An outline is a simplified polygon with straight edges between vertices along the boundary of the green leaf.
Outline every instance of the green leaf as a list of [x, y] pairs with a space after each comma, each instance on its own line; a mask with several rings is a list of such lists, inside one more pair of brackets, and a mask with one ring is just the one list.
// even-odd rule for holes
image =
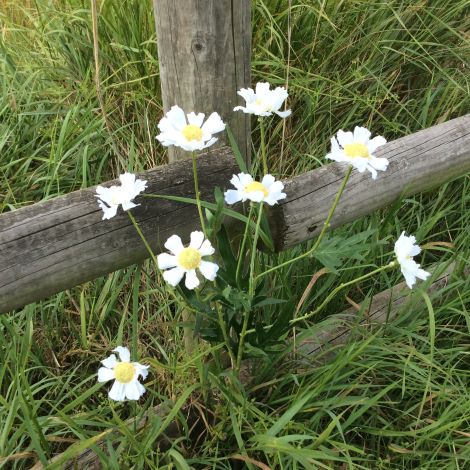
[[267, 298], [262, 298], [264, 299], [258, 301], [253, 304], [253, 307], [256, 308], [285, 303], [288, 301], [283, 299]]
[[368, 230], [352, 236], [337, 236], [325, 237], [318, 248], [312, 255], [333, 273], [337, 272], [336, 269], [342, 265], [345, 259], [354, 259], [363, 262], [365, 253], [377, 242], [365, 241], [377, 230]]
[[237, 260], [234, 255], [232, 249], [229, 237], [227, 232], [224, 226], [222, 226], [217, 234], [218, 249], [221, 257], [223, 261], [224, 267], [225, 278], [230, 284], [235, 285], [236, 279]]
[[[178, 196], [166, 195], [144, 194], [143, 197], [156, 198], [161, 199], [165, 199], [188, 204], [192, 204], [196, 205], [198, 203], [195, 199]], [[243, 223], [247, 223], [248, 219], [247, 217], [231, 209], [224, 207], [221, 214], [223, 214], [243, 222]], [[273, 250], [273, 244], [270, 236], [260, 229], [260, 236], [264, 244], [271, 250]], [[211, 209], [215, 211], [217, 208], [216, 204], [205, 201], [200, 201], [202, 207]], [[253, 220], [249, 221], [249, 222], [253, 229], [256, 229], [256, 224]]]
[[242, 172], [249, 173], [246, 163], [243, 157], [242, 156], [233, 134], [230, 128], [227, 123], [226, 128], [226, 129], [230, 144], [236, 159], [237, 163], [239, 167]]

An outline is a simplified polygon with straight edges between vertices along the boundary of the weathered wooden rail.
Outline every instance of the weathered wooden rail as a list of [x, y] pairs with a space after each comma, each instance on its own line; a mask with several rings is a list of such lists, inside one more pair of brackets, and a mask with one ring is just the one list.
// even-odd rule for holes
[[[93, 187], [0, 215], [0, 312], [4, 313], [145, 259], [148, 255], [127, 214], [123, 213], [108, 221], [102, 221]], [[402, 196], [425, 191], [470, 172], [470, 114], [385, 144], [377, 153], [390, 159], [390, 167], [374, 181], [368, 174], [353, 173], [332, 221], [332, 227], [337, 227], [390, 204]], [[276, 249], [281, 250], [314, 237], [320, 230], [345, 171], [344, 165], [331, 164], [285, 181], [288, 198], [270, 212], [270, 221]], [[193, 205], [141, 197], [137, 200], [142, 204], [133, 212], [152, 248], [158, 251], [168, 236], [176, 232], [185, 238], [198, 226], [197, 211]], [[194, 197], [191, 162], [180, 161], [144, 173], [140, 176], [149, 181], [148, 193], [155, 193]], [[202, 198], [210, 201], [215, 186], [227, 188], [232, 174], [239, 171], [229, 149], [218, 149], [201, 156], [198, 160]]]

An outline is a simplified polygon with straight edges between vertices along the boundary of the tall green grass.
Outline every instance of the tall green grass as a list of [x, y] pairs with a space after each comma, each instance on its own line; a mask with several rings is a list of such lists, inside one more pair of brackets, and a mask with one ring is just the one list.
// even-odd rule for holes
[[[325, 365], [313, 364], [301, 372], [287, 350], [273, 350], [262, 360], [250, 385], [232, 385], [208, 367], [209, 347], [205, 346], [192, 358], [184, 353], [180, 307], [163, 291], [150, 265], [128, 268], [0, 318], [0, 458], [1, 468], [27, 468], [69, 448], [72, 456], [102, 432], [114, 431], [101, 454], [102, 463], [110, 468], [256, 468], [255, 460], [274, 468], [464, 469], [469, 467], [470, 407], [469, 384], [470, 280], [461, 274], [470, 257], [470, 179], [467, 175], [432, 192], [411, 198], [335, 232], [339, 237], [371, 231], [359, 251], [362, 261], [344, 259], [337, 273], [322, 277], [303, 308], [314, 306], [334, 284], [351, 279], [389, 259], [393, 241], [403, 229], [416, 234], [419, 241], [453, 243], [453, 248], [429, 251], [421, 260], [425, 264], [455, 260], [460, 269], [447, 285], [431, 295], [433, 309], [429, 310], [419, 292], [388, 326], [373, 332], [363, 329]], [[136, 171], [166, 162], [164, 150], [155, 144], [156, 125], [162, 111], [151, 0], [102, 0], [98, 25], [104, 110], [100, 107], [94, 81], [93, 46], [89, 1], [81, 0], [0, 1], [0, 9], [0, 156], [0, 213], [98, 183], [125, 170]], [[258, 0], [253, 3], [253, 79], [288, 85], [293, 117], [284, 123], [274, 120], [268, 134], [270, 163], [275, 173], [286, 177], [321, 165], [332, 133], [361, 123], [391, 139], [469, 112], [469, 2], [465, 0], [319, 1]], [[136, 345], [139, 359], [154, 358], [144, 401], [138, 406], [111, 404], [94, 375], [101, 360], [118, 344]], [[147, 426], [137, 432], [123, 424], [126, 419], [159, 404], [174, 412], [181, 436], [160, 452], [155, 444], [166, 418], [153, 415]], [[271, 281], [282, 299], [299, 299], [320, 263], [310, 260], [281, 271]], [[331, 303], [327, 314], [336, 314], [347, 306], [346, 295], [357, 303], [401, 280], [395, 272], [354, 287]], [[190, 432], [187, 419], [190, 412], [201, 416], [197, 432]], [[266, 319], [275, 318], [278, 312], [275, 305], [266, 309]], [[284, 260], [304, 247], [279, 255]], [[318, 324], [305, 325], [314, 335]], [[190, 390], [187, 402], [177, 402]]]

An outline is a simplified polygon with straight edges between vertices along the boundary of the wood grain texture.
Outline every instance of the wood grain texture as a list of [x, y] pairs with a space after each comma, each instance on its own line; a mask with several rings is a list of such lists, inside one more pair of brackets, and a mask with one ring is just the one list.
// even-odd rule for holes
[[[147, 258], [147, 253], [127, 215], [123, 214], [108, 221], [101, 221], [101, 214], [94, 197], [94, 187], [0, 215], [0, 312], [6, 312]], [[386, 144], [379, 153], [391, 160], [390, 168], [375, 180], [354, 171], [332, 222], [333, 227], [339, 226], [390, 204], [402, 196], [425, 191], [470, 172], [470, 116], [468, 115]], [[332, 164], [285, 181], [288, 198], [270, 211], [270, 222], [275, 245], [280, 250], [316, 236], [326, 217], [345, 170], [344, 165]], [[154, 248], [158, 249], [170, 234], [177, 233], [184, 238], [199, 225], [195, 207], [173, 202], [139, 198], [142, 205], [133, 211]], [[230, 150], [222, 149], [200, 157], [198, 162], [202, 200], [211, 199], [214, 187], [227, 188], [231, 175], [239, 171]], [[150, 182], [148, 193], [162, 193], [194, 197], [191, 161], [181, 161], [145, 173], [142, 177]]]
[[[95, 188], [89, 188], [51, 200], [0, 215], [0, 312], [6, 312], [145, 259], [149, 256], [127, 214], [120, 210], [117, 216], [104, 222], [95, 197]], [[142, 205], [132, 210], [143, 232], [154, 250], [161, 250], [163, 244], [170, 235], [177, 233], [184, 239], [189, 239], [189, 233], [200, 226], [196, 206], [164, 200], [139, 197], [135, 200]], [[181, 161], [146, 172], [138, 176], [148, 181], [147, 194], [168, 194], [194, 198], [194, 191], [191, 161]], [[232, 174], [238, 169], [230, 150], [223, 149], [198, 158], [198, 170], [200, 174], [200, 189], [203, 200], [212, 200], [214, 186], [227, 187]]]
[[[250, 116], [240, 112], [234, 113], [233, 108], [242, 101], [237, 92], [240, 88], [250, 86], [251, 52], [251, 0], [154, 0], [154, 11], [156, 23], [158, 54], [163, 102], [165, 113], [176, 103], [186, 111], [204, 112], [206, 116], [215, 111], [219, 113], [232, 130], [243, 155], [249, 161], [250, 145]], [[184, 158], [186, 153], [176, 148], [169, 148], [170, 161]], [[220, 135], [219, 141], [216, 145], [226, 145], [227, 141], [225, 135]]]
[[[345, 224], [386, 206], [400, 198], [431, 189], [445, 182], [470, 172], [470, 114], [393, 141], [378, 149], [377, 156], [389, 158], [390, 164], [386, 172], [380, 172], [376, 180], [371, 179], [370, 173], [353, 172], [331, 222], [332, 228]], [[272, 211], [272, 227], [277, 248], [280, 250], [310, 239], [320, 232], [327, 213], [346, 171], [346, 165], [335, 163], [307, 173], [287, 181], [285, 191], [288, 197]]]

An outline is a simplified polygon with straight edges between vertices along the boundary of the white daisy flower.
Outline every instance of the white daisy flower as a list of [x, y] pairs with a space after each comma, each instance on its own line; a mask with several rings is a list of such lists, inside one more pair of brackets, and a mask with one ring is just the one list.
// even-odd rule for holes
[[420, 247], [416, 244], [416, 240], [414, 236], [406, 236], [404, 231], [402, 233], [395, 244], [394, 250], [397, 260], [400, 265], [401, 271], [405, 278], [407, 284], [409, 288], [412, 288], [415, 283], [417, 278], [425, 280], [429, 277], [430, 273], [420, 269], [420, 265], [413, 260], [414, 256], [418, 255], [421, 251]]
[[362, 174], [366, 169], [372, 174], [372, 178], [376, 180], [377, 174], [377, 170], [384, 171], [387, 169], [389, 163], [387, 159], [375, 157], [374, 153], [378, 147], [382, 146], [387, 142], [385, 138], [381, 136], [377, 136], [370, 140], [371, 133], [367, 128], [355, 126], [354, 133], [339, 130], [336, 137], [331, 137], [331, 152], [326, 155], [326, 159], [331, 159], [338, 162], [345, 162], [351, 164]]
[[120, 362], [116, 359], [116, 355], [112, 354], [107, 358], [101, 362], [104, 367], [100, 367], [98, 371], [98, 382], [106, 382], [110, 380], [115, 380], [109, 392], [109, 398], [116, 401], [133, 400], [137, 400], [142, 396], [145, 391], [144, 386], [138, 380], [140, 375], [144, 380], [148, 374], [148, 370], [149, 366], [145, 366], [135, 362], [130, 362], [130, 353], [127, 347], [119, 346], [112, 351], [117, 352], [120, 358]]
[[273, 112], [282, 118], [286, 118], [291, 114], [291, 110], [283, 111], [279, 111], [282, 105], [288, 96], [287, 90], [283, 87], [278, 87], [270, 91], [270, 84], [265, 82], [260, 82], [256, 84], [256, 92], [250, 88], [247, 89], [243, 88], [237, 92], [246, 102], [246, 107], [238, 106], [234, 108], [234, 112], [240, 110], [245, 113], [254, 114], [258, 116], [270, 116]]
[[245, 173], [241, 173], [233, 176], [230, 182], [235, 186], [236, 190], [227, 190], [224, 195], [226, 203], [233, 204], [240, 201], [244, 202], [248, 200], [255, 202], [264, 202], [272, 206], [282, 199], [286, 198], [286, 194], [282, 192], [284, 186], [282, 182], [276, 180], [272, 175], [268, 174], [264, 176], [261, 182], [255, 181], [251, 175]]
[[108, 188], [99, 185], [96, 189], [96, 196], [98, 199], [98, 203], [103, 212], [103, 220], [112, 218], [116, 215], [119, 205], [126, 211], [139, 205], [132, 202], [132, 200], [143, 191], [147, 188], [147, 182], [136, 178], [134, 174], [128, 173], [124, 173], [118, 177], [121, 182], [121, 186], [112, 186]]
[[164, 245], [172, 254], [164, 253], [158, 255], [157, 259], [159, 268], [164, 270], [163, 275], [164, 279], [172, 286], [176, 286], [186, 273], [185, 284], [186, 288], [191, 290], [197, 288], [200, 282], [196, 274], [196, 268], [208, 280], [213, 281], [216, 277], [219, 267], [217, 264], [202, 259], [202, 257], [212, 255], [215, 251], [209, 240], [205, 240], [203, 232], [199, 231], [193, 231], [190, 236], [190, 243], [188, 247], [184, 247], [180, 237], [176, 235], [171, 236]]
[[218, 113], [213, 112], [203, 124], [205, 115], [201, 113], [196, 114], [192, 112], [186, 115], [180, 107], [175, 105], [171, 109], [159, 122], [158, 127], [161, 132], [156, 138], [165, 146], [177, 146], [187, 151], [194, 151], [201, 150], [210, 146], [219, 140], [212, 135], [225, 130], [225, 125]]

